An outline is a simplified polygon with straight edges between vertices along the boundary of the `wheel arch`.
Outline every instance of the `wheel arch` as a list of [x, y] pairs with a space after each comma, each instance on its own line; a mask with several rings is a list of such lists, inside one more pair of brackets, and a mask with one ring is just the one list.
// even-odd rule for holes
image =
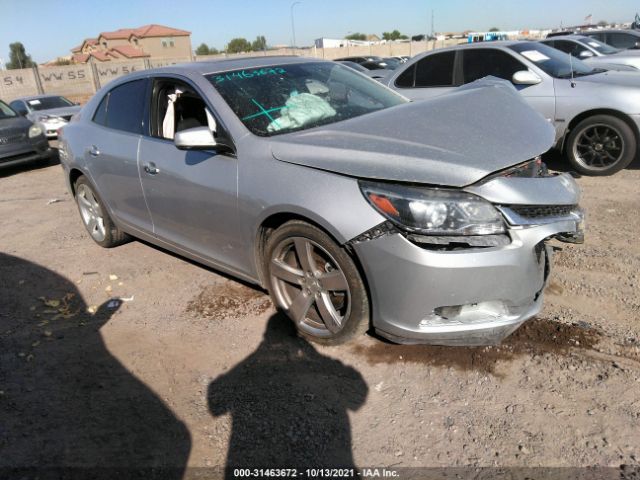
[[72, 195], [75, 197], [75, 185], [79, 177], [84, 175], [86, 176], [80, 169], [76, 168], [72, 168], [69, 173], [69, 183]]
[[[345, 245], [350, 239], [345, 239], [331, 226], [326, 222], [318, 221], [313, 214], [313, 212], [298, 212], [282, 210], [267, 214], [260, 222], [256, 230], [254, 254], [258, 279], [263, 288], [268, 289], [267, 275], [265, 271], [265, 257], [266, 253], [265, 248], [270, 235], [278, 228], [288, 222], [294, 220], [302, 221], [314, 226], [328, 235], [339, 246], [344, 248]], [[356, 253], [351, 248], [345, 248], [346, 252], [354, 262], [359, 272], [368, 294], [370, 304], [371, 302], [371, 291], [362, 265]]]
[[618, 110], [605, 108], [598, 108], [585, 111], [580, 113], [571, 119], [564, 134], [562, 142], [562, 152], [566, 154], [567, 140], [572, 130], [582, 121], [590, 117], [597, 115], [608, 115], [613, 116], [625, 122], [633, 131], [636, 140], [640, 145], [640, 131], [634, 121], [626, 114]]

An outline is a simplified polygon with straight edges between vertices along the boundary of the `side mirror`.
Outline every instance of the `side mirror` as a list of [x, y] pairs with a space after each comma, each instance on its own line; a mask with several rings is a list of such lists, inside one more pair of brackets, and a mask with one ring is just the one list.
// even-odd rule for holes
[[16, 112], [21, 116], [27, 117], [26, 116], [28, 115], [28, 111], [24, 109], [20, 109]]
[[176, 132], [174, 136], [174, 143], [177, 148], [183, 150], [215, 149], [217, 143], [209, 127], [196, 127]]
[[579, 58], [589, 58], [594, 57], [594, 53], [588, 50], [584, 50], [579, 53]]
[[523, 70], [515, 73], [512, 78], [512, 82], [516, 85], [535, 85], [541, 83], [542, 79], [535, 73], [528, 70]]

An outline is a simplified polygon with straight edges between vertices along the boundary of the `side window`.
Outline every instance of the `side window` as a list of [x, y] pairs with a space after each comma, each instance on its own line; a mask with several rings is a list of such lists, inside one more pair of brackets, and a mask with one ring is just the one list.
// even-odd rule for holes
[[522, 70], [527, 70], [527, 67], [518, 60], [509, 54], [503, 51], [495, 49], [469, 49], [464, 51], [463, 62], [464, 84], [489, 76], [493, 76], [510, 81], [511, 81], [513, 74]]
[[98, 107], [93, 117], [94, 122], [107, 127], [107, 109], [108, 101], [110, 93], [107, 93], [103, 98]]
[[575, 57], [579, 57], [584, 52], [590, 52], [587, 48], [580, 45], [574, 42], [562, 40], [555, 41], [555, 48], [571, 55]]
[[395, 82], [395, 87], [406, 88], [410, 88], [414, 86], [414, 81], [416, 68], [416, 64], [413, 64], [403, 72], [398, 77]]
[[418, 87], [445, 87], [453, 85], [453, 75], [455, 56], [455, 50], [427, 56], [416, 63], [415, 80], [414, 86]]
[[110, 91], [106, 111], [106, 127], [136, 134], [142, 134], [143, 120], [145, 105], [147, 79], [141, 79], [126, 83], [115, 88]]
[[167, 78], [168, 79], [156, 79], [154, 85], [154, 91], [152, 109], [152, 118], [151, 135], [158, 138], [173, 139], [176, 132], [188, 129], [206, 126], [210, 127], [212, 131], [216, 130], [217, 122], [208, 110], [205, 102], [192, 86], [176, 80]]
[[15, 111], [21, 115], [25, 115], [29, 112], [28, 111], [23, 101], [14, 101], [10, 103], [10, 107], [14, 109]]
[[614, 47], [626, 49], [633, 48], [638, 40], [640, 42], [640, 38], [633, 35], [628, 34], [624, 33], [609, 33], [607, 43], [614, 46]]
[[591, 34], [587, 34], [588, 37], [594, 38], [600, 41], [605, 42], [605, 34], [603, 33], [595, 33]]

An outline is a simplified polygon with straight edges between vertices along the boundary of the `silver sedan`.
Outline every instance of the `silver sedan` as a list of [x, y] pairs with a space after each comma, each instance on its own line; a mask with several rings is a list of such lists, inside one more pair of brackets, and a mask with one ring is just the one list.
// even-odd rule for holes
[[[417, 56], [384, 79], [383, 83], [414, 100], [428, 99], [452, 91], [457, 87], [487, 76], [494, 76], [511, 82], [529, 104], [544, 116], [555, 128], [555, 146], [564, 153], [575, 170], [588, 175], [610, 175], [628, 166], [636, 156], [640, 130], [640, 76], [635, 72], [620, 72], [594, 68], [555, 49], [537, 42], [518, 42], [513, 41], [470, 44], [435, 50]], [[500, 109], [490, 108], [485, 112], [484, 121], [493, 122], [498, 114], [504, 114]]]
[[583, 61], [583, 62], [596, 68], [602, 68], [625, 71], [640, 71], [640, 50], [624, 50], [613, 47], [593, 38], [579, 35], [568, 35], [566, 36], [558, 36], [539, 42], [554, 48], [555, 48]]
[[[275, 304], [291, 318], [301, 335], [318, 342], [339, 343], [371, 328], [393, 341], [467, 345], [496, 343], [542, 309], [543, 289], [550, 270], [548, 239], [581, 242], [582, 222], [578, 188], [570, 175], [549, 175], [537, 157], [553, 144], [553, 128], [505, 82], [481, 82], [439, 99], [414, 104], [370, 78], [338, 63], [291, 57], [264, 57], [175, 66], [141, 72], [119, 79], [98, 92], [63, 131], [59, 150], [64, 174], [88, 233], [100, 246], [113, 247], [135, 236], [268, 289]], [[483, 121], [488, 110], [496, 116], [491, 122]]]

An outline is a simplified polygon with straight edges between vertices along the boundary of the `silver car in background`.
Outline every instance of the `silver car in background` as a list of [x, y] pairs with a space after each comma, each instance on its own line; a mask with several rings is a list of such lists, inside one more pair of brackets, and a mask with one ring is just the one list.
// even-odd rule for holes
[[[315, 341], [335, 345], [373, 327], [380, 335], [397, 342], [470, 345], [496, 343], [540, 311], [550, 267], [550, 238], [579, 243], [583, 238], [578, 186], [569, 174], [548, 175], [538, 157], [554, 143], [554, 129], [505, 82], [483, 81], [432, 101], [412, 103], [377, 82], [335, 62], [289, 57], [261, 57], [174, 66], [131, 74], [102, 88], [62, 132], [60, 155], [66, 181], [77, 202], [82, 220], [93, 240], [104, 247], [113, 247], [135, 236], [268, 289], [275, 304], [291, 318], [301, 335]], [[484, 121], [487, 112], [494, 114], [491, 122]]]
[[62, 96], [58, 95], [43, 94], [33, 96], [17, 98], [10, 103], [10, 106], [21, 115], [26, 117], [30, 120], [43, 126], [47, 138], [52, 139], [56, 139], [58, 130], [66, 125], [74, 114], [80, 111], [81, 107], [77, 104]]
[[[635, 72], [610, 71], [594, 68], [555, 49], [537, 42], [500, 41], [462, 45], [440, 49], [415, 56], [382, 82], [412, 100], [428, 99], [452, 91], [456, 88], [487, 76], [494, 76], [511, 82], [527, 102], [547, 119], [555, 128], [555, 147], [564, 153], [574, 169], [586, 175], [610, 175], [628, 166], [636, 158], [640, 129], [640, 76]], [[498, 110], [488, 108], [482, 121], [495, 122]]]
[[640, 71], [640, 50], [621, 50], [606, 44], [596, 39], [579, 35], [569, 35], [567, 36], [559, 36], [540, 41], [540, 42], [553, 48], [557, 49], [583, 61], [585, 63], [595, 68], [601, 68], [625, 71]]
[[44, 134], [42, 127], [21, 116], [0, 99], [0, 167], [7, 167], [27, 163], [49, 160], [52, 154], [52, 151]]

